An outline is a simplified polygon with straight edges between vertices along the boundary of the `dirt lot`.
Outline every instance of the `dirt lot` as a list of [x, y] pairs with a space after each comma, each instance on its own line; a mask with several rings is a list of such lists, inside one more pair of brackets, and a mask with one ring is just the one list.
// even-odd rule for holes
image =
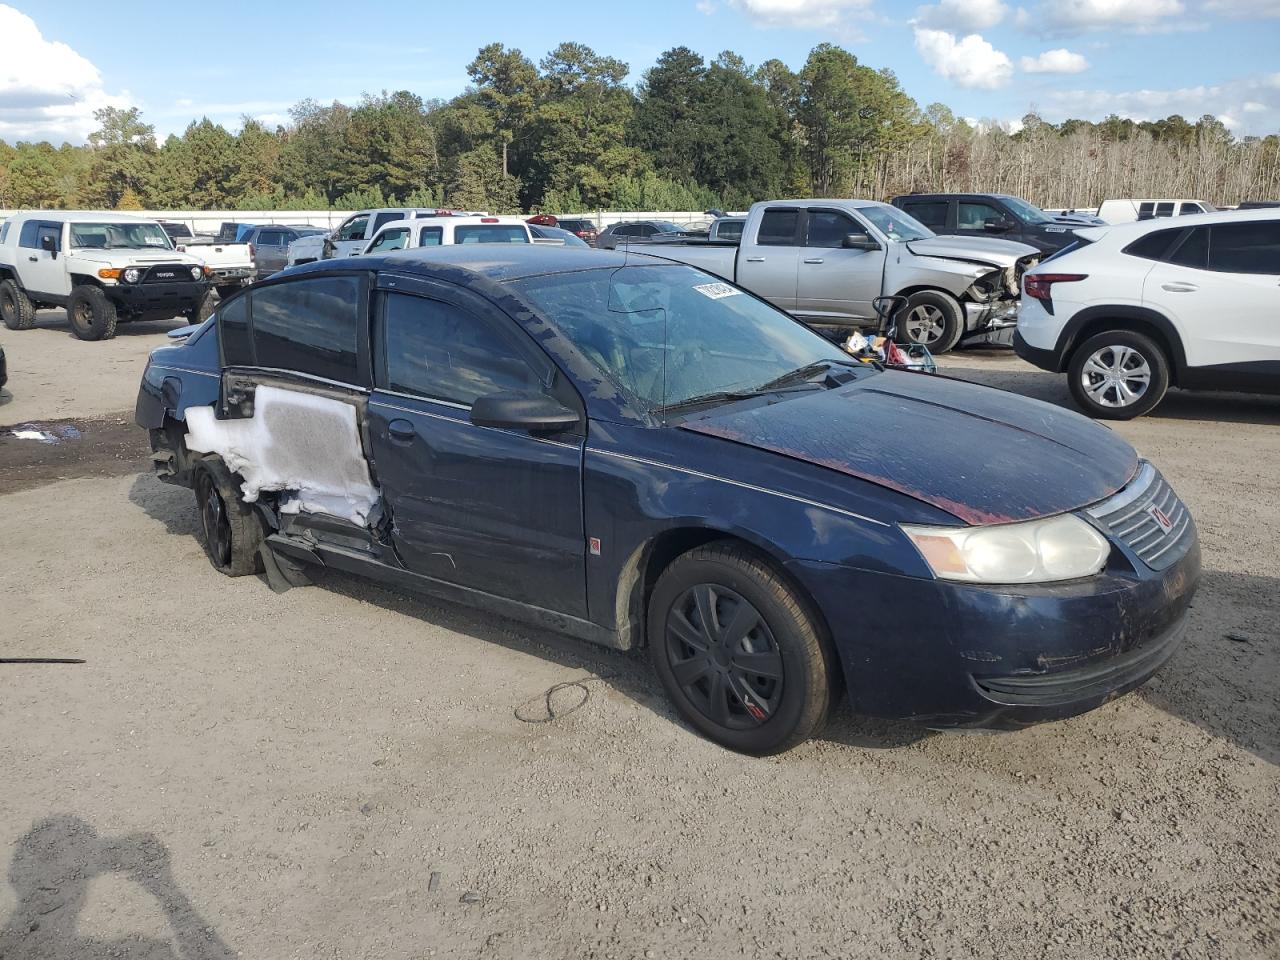
[[[1083, 717], [1010, 735], [941, 735], [839, 715], [824, 737], [776, 759], [743, 759], [697, 738], [669, 712], [644, 659], [600, 650], [456, 607], [404, 598], [349, 578], [276, 596], [258, 579], [226, 580], [209, 567], [195, 539], [191, 494], [150, 478], [142, 434], [128, 426], [144, 353], [164, 339], [159, 326], [128, 328], [107, 344], [80, 344], [50, 318], [41, 331], [3, 336], [13, 378], [0, 423], [70, 419], [82, 436], [51, 444], [0, 438], [0, 658], [81, 657], [85, 663], [0, 664], [0, 852], [0, 957], [403, 958], [728, 957], [1263, 958], [1280, 956], [1280, 661], [1276, 624], [1280, 616], [1280, 399], [1174, 396], [1154, 416], [1117, 428], [1164, 469], [1200, 522], [1206, 572], [1186, 644], [1167, 669], [1142, 690]], [[949, 358], [948, 372], [1065, 404], [1062, 383], [1003, 354], [982, 352]]]

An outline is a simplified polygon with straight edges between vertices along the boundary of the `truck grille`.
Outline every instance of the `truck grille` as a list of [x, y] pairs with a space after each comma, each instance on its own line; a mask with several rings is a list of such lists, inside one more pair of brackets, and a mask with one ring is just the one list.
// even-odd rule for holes
[[143, 283], [158, 282], [168, 283], [179, 282], [191, 282], [190, 266], [182, 264], [158, 264], [150, 267], [142, 281]]
[[1087, 513], [1105, 526], [1114, 537], [1126, 545], [1153, 570], [1165, 569], [1183, 555], [1196, 530], [1189, 511], [1157, 469], [1149, 463], [1144, 462], [1134, 480], [1114, 496], [1088, 509]]

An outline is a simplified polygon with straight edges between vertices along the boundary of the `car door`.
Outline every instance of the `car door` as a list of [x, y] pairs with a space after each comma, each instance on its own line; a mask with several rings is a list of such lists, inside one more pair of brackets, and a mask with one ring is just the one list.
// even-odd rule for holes
[[805, 246], [798, 267], [796, 313], [801, 316], [839, 322], [870, 319], [875, 316], [871, 301], [881, 295], [886, 254], [883, 247], [876, 250], [848, 249], [843, 247], [844, 238], [851, 233], [872, 234], [866, 225], [839, 209], [808, 208], [805, 229]]
[[[56, 296], [67, 296], [70, 292], [70, 284], [63, 260], [62, 224], [54, 221], [29, 220], [23, 224], [19, 237], [18, 261], [16, 265], [22, 284], [28, 291]], [[54, 248], [52, 252], [44, 248], [46, 238], [52, 238]]]
[[[585, 616], [585, 547], [582, 510], [582, 430], [542, 437], [521, 431], [477, 426], [470, 421], [470, 406], [478, 396], [513, 390], [573, 391], [542, 351], [505, 315], [483, 299], [443, 283], [388, 276], [379, 295], [375, 331], [375, 388], [369, 403], [369, 428], [377, 475], [392, 517], [392, 535], [398, 555], [411, 570], [434, 578], [573, 616]], [[562, 398], [582, 409], [575, 394]]]
[[265, 229], [258, 232], [253, 244], [255, 263], [259, 277], [265, 277], [283, 268], [287, 255], [287, 245], [283, 231]]
[[803, 209], [796, 207], [780, 207], [764, 209], [754, 237], [746, 238], [739, 248], [736, 271], [737, 283], [784, 310], [793, 312], [796, 308], [797, 296], [798, 268], [804, 241]]
[[373, 232], [369, 230], [371, 214], [363, 213], [351, 217], [341, 225], [331, 241], [332, 251], [331, 256], [336, 257], [355, 255], [362, 252], [368, 237]]
[[1272, 378], [1280, 371], [1280, 220], [1259, 220], [1199, 226], [1187, 231], [1163, 262], [1157, 262], [1144, 280], [1144, 300], [1172, 319], [1180, 331], [1189, 367], [1222, 368], [1224, 373], [1272, 370]]

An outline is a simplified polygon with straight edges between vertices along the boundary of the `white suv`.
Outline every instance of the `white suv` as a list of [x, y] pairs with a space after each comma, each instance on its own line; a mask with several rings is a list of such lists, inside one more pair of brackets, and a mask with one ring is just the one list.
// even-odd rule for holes
[[527, 222], [516, 216], [452, 216], [428, 220], [423, 218], [391, 221], [377, 231], [362, 252], [366, 254], [385, 254], [397, 250], [428, 246], [480, 243], [507, 243], [528, 244], [534, 241]]
[[1260, 209], [1076, 229], [1077, 242], [1026, 273], [1013, 347], [1020, 356], [1044, 370], [1066, 372], [1074, 399], [1091, 416], [1125, 420], [1148, 412], [1158, 404], [1169, 387], [1280, 393], [1280, 210]]

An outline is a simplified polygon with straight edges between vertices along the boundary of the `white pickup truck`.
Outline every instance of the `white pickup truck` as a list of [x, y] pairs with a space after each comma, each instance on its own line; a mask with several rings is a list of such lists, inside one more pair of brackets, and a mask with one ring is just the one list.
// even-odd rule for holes
[[865, 327], [876, 322], [875, 300], [893, 294], [908, 298], [898, 318], [900, 334], [938, 354], [951, 349], [963, 338], [1013, 339], [1022, 273], [1040, 260], [1038, 250], [1025, 244], [984, 237], [940, 237], [901, 210], [887, 204], [870, 201], [809, 199], [760, 202], [749, 210], [740, 242], [693, 239], [648, 243], [636, 248], [649, 255], [692, 264], [748, 289], [812, 326], [844, 329]]
[[358, 211], [350, 216], [330, 234], [303, 237], [289, 244], [287, 266], [291, 266], [313, 262], [317, 260], [359, 255], [363, 253], [374, 236], [383, 226], [394, 221], [424, 218], [448, 217], [455, 215], [453, 211], [433, 208], [380, 208]]
[[184, 317], [191, 323], [202, 322], [213, 310], [207, 267], [195, 257], [174, 250], [164, 229], [155, 221], [115, 213], [52, 211], [21, 211], [0, 224], [0, 317], [10, 330], [24, 330], [34, 326], [36, 308], [64, 305], [74, 334], [85, 341], [114, 337], [117, 322]]
[[208, 269], [220, 299], [227, 299], [244, 286], [253, 282], [257, 274], [253, 249], [249, 243], [230, 241], [223, 238], [198, 235], [176, 239], [175, 246], [178, 251], [190, 254], [199, 259]]
[[366, 254], [389, 253], [396, 250], [430, 246], [479, 243], [527, 244], [535, 242], [527, 222], [517, 216], [451, 216], [446, 218], [424, 218], [397, 220], [386, 224], [374, 235], [362, 252]]

